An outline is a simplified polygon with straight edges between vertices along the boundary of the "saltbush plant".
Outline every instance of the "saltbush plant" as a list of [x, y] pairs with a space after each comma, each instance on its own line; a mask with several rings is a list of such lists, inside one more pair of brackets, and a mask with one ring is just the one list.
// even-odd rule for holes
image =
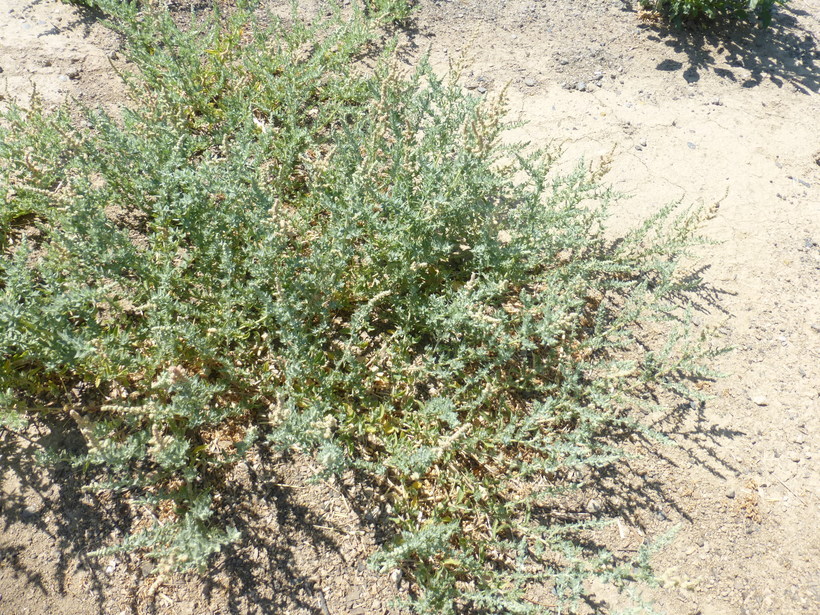
[[766, 26], [771, 22], [773, 8], [778, 4], [785, 4], [786, 0], [641, 0], [641, 5], [645, 8], [651, 9], [669, 17], [678, 23], [683, 22], [728, 20], [744, 19], [754, 16], [758, 18], [762, 25]]
[[[548, 587], [557, 604], [578, 596], [588, 575], [622, 580], [623, 571], [607, 553], [590, 554], [572, 537], [585, 526], [550, 514], [554, 494], [570, 487], [573, 468], [610, 464], [619, 454], [611, 434], [640, 430], [639, 412], [665, 391], [691, 396], [685, 380], [705, 375], [699, 361], [709, 352], [686, 338], [687, 294], [699, 281], [677, 264], [700, 218], [696, 213], [673, 216], [671, 206], [618, 240], [609, 239], [604, 226], [613, 197], [583, 165], [565, 177], [555, 174], [550, 153], [501, 144], [502, 105], [465, 95], [454, 78], [440, 78], [424, 63], [404, 77], [380, 48], [381, 35], [359, 9], [314, 24], [255, 17], [250, 6], [191, 14], [184, 29], [167, 10], [126, 2], [95, 0], [125, 40], [131, 98], [116, 115], [74, 103], [49, 112], [36, 103], [11, 107], [0, 119], [0, 418], [8, 431], [29, 420], [69, 418], [84, 437], [86, 450], [63, 458], [79, 471], [96, 471], [89, 488], [114, 493], [151, 511], [149, 522], [118, 546], [161, 561], [161, 570], [206, 569], [212, 555], [239, 533], [213, 523], [215, 500], [231, 467], [254, 447], [313, 452], [329, 473], [351, 469], [377, 486], [395, 532], [372, 563], [384, 572], [399, 568], [418, 588], [417, 611], [447, 614], [466, 607], [506, 613], [550, 612], [549, 607], [528, 597], [533, 587]], [[651, 331], [666, 331], [666, 343], [653, 345]]]

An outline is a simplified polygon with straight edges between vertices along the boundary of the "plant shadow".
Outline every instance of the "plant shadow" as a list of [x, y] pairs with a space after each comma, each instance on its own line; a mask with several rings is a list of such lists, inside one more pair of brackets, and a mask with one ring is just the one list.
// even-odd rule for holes
[[0, 478], [3, 488], [0, 494], [0, 518], [4, 535], [1, 561], [17, 583], [20, 593], [53, 597], [70, 595], [73, 576], [81, 576], [100, 613], [106, 610], [106, 588], [112, 582], [103, 571], [99, 560], [88, 556], [89, 552], [104, 547], [112, 535], [123, 535], [130, 530], [132, 520], [126, 510], [113, 499], [99, 499], [84, 489], [89, 481], [96, 477], [91, 473], [83, 475], [64, 462], [42, 463], [37, 461], [38, 453], [50, 449], [58, 449], [64, 453], [79, 454], [85, 450], [85, 444], [77, 429], [66, 422], [46, 421], [30, 425], [23, 434], [4, 430], [0, 434], [0, 456], [3, 460]]
[[[820, 67], [818, 63], [820, 52], [816, 38], [800, 21], [810, 16], [805, 12], [785, 5], [775, 9], [772, 22], [767, 29], [749, 22], [674, 25], [659, 19], [645, 20], [638, 28], [647, 33], [649, 40], [662, 43], [676, 55], [659, 61], [655, 69], [672, 74], [677, 73], [689, 84], [698, 82], [705, 73], [710, 73], [744, 88], [752, 88], [768, 81], [779, 87], [789, 84], [803, 94], [820, 93]], [[635, 11], [628, 3], [626, 11]]]
[[242, 540], [225, 548], [216, 568], [203, 581], [203, 595], [208, 601], [225, 602], [229, 613], [236, 614], [251, 612], [278, 613], [301, 613], [323, 615], [354, 609], [363, 598], [365, 586], [357, 584], [360, 580], [373, 586], [385, 581], [366, 567], [366, 550], [361, 548], [362, 536], [371, 533], [373, 524], [362, 523], [358, 512], [350, 506], [352, 499], [342, 492], [341, 480], [315, 480], [317, 468], [309, 458], [287, 454], [279, 456], [260, 446], [248, 462], [239, 465], [222, 497], [227, 504], [218, 514], [217, 524], [233, 524], [242, 533]]
[[[226, 476], [215, 505], [215, 526], [235, 526], [243, 538], [223, 548], [208, 574], [160, 574], [153, 564], [135, 554], [120, 554], [112, 558], [91, 557], [87, 553], [113, 545], [140, 525], [126, 497], [95, 496], [83, 487], [96, 478], [93, 471], [82, 472], [61, 461], [46, 464], [35, 461], [37, 451], [50, 450], [58, 456], [84, 453], [86, 443], [71, 420], [34, 423], [21, 435], [4, 429], [0, 435], [0, 455], [4, 461], [0, 474], [0, 522], [5, 539], [0, 547], [0, 561], [16, 592], [4, 591], [3, 607], [21, 608], [17, 601], [72, 599], [80, 577], [86, 589], [83, 604], [86, 613], [167, 613], [167, 602], [203, 603], [236, 615], [253, 612], [324, 615], [353, 609], [377, 589], [383, 596], [395, 589], [390, 580], [368, 569], [365, 559], [387, 535], [372, 539], [377, 527], [385, 527], [382, 510], [374, 517], [364, 510], [368, 498], [360, 492], [361, 486], [334, 488], [332, 481], [312, 480], [316, 469], [308, 459], [274, 455], [258, 446], [245, 464], [241, 463]], [[385, 595], [384, 604], [394, 596]]]

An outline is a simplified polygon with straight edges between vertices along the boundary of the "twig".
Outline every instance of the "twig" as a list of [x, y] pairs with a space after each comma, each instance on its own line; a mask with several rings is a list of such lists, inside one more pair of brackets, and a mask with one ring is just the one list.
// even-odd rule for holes
[[319, 604], [320, 607], [324, 615], [331, 615], [326, 602], [323, 591], [320, 587], [316, 587], [316, 592]]
[[807, 506], [806, 502], [798, 495], [793, 491], [791, 489], [785, 482], [778, 477], [774, 476], [782, 486], [791, 494], [796, 498], [805, 506]]

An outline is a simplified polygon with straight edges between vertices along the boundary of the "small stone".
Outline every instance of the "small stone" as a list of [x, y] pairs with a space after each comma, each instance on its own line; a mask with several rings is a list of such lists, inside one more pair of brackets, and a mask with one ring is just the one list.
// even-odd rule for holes
[[646, 147], [647, 145], [647, 141], [646, 139], [642, 139], [639, 143], [642, 147]]
[[799, 452], [795, 451], [791, 451], [788, 456], [791, 461], [795, 463], [799, 463], [801, 460], [801, 456]]
[[812, 325], [811, 323], [811, 327], [816, 333], [820, 333], [820, 323], [813, 323]]
[[487, 90], [485, 87], [481, 86], [480, 85], [477, 89], [477, 92], [481, 94], [483, 94], [487, 92]]
[[586, 507], [587, 512], [594, 514], [600, 512], [602, 508], [600, 503], [596, 499], [591, 499], [588, 503]]
[[580, 81], [575, 84], [575, 89], [582, 92], [587, 90], [587, 85], [584, 81]]
[[693, 149], [693, 150], [697, 148], [697, 146], [695, 143], [691, 142], [687, 142], [687, 147], [688, 145], [689, 149]]
[[734, 489], [731, 488], [727, 490], [725, 494], [727, 498], [731, 499], [735, 499], [736, 493]]
[[536, 83], [535, 79], [529, 77], [524, 80], [525, 85], [529, 87], [533, 87], [537, 84]]
[[755, 396], [752, 396], [751, 399], [752, 402], [759, 406], [767, 406], [768, 402], [765, 396], [759, 395]]

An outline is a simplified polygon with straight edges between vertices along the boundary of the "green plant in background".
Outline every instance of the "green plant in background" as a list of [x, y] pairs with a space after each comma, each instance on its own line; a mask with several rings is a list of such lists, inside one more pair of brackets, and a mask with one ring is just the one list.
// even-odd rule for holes
[[[378, 485], [396, 535], [372, 561], [382, 570], [400, 568], [419, 586], [418, 612], [451, 613], [460, 605], [507, 613], [548, 612], [527, 597], [535, 586], [548, 586], [558, 604], [576, 599], [589, 575], [623, 581], [623, 571], [610, 555], [585, 553], [576, 535], [588, 525], [559, 522], [549, 514], [554, 497], [569, 488], [573, 468], [607, 465], [621, 456], [609, 435], [639, 429], [639, 414], [661, 390], [692, 397], [685, 380], [709, 375], [700, 362], [714, 353], [686, 333], [687, 296], [699, 283], [677, 263], [700, 220], [700, 213], [675, 216], [671, 205], [616, 242], [605, 238], [605, 221], [613, 196], [582, 166], [568, 176], [555, 175], [549, 153], [500, 144], [503, 106], [466, 96], [453, 79], [441, 79], [425, 64], [404, 78], [378, 45], [381, 34], [361, 10], [314, 24], [256, 20], [250, 6], [193, 14], [190, 26], [181, 29], [168, 11], [110, 0], [94, 0], [123, 35], [135, 72], [126, 77], [133, 96], [118, 116], [87, 108], [10, 108], [0, 128], [0, 399], [5, 426], [47, 414], [72, 419], [88, 448], [72, 462], [104, 473], [90, 488], [119, 493], [150, 510], [156, 521], [115, 548], [133, 549], [160, 560], [166, 570], [205, 569], [211, 555], [238, 533], [213, 524], [214, 498], [233, 465], [253, 446], [313, 451], [330, 473], [352, 468]], [[658, 349], [643, 328], [648, 322], [667, 323], [668, 342]]]
[[391, 24], [389, 23], [401, 24], [405, 23], [412, 16], [416, 4], [414, 0], [368, 0], [366, 5], [370, 10], [375, 20], [383, 24]]
[[785, 4], [787, 0], [641, 0], [642, 6], [668, 16], [677, 22], [686, 21], [706, 20], [713, 21], [724, 19], [748, 18], [753, 15], [760, 19], [762, 25], [768, 26], [772, 18], [772, 12], [776, 4]]

